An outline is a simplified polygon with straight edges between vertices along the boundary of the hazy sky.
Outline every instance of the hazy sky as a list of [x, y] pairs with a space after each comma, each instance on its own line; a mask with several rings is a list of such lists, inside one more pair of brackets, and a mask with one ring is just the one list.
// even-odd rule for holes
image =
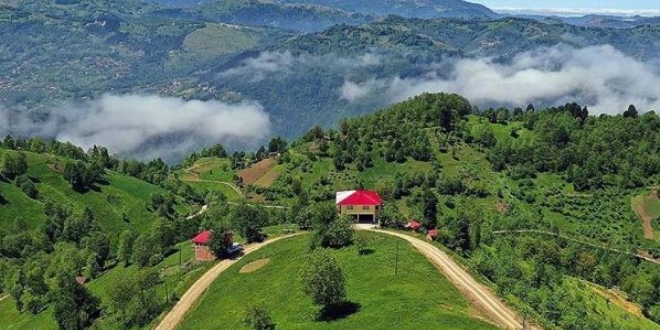
[[551, 0], [545, 1], [531, 0], [468, 0], [466, 1], [482, 4], [492, 8], [514, 8], [537, 9], [560, 8], [578, 8], [601, 9], [621, 9], [626, 10], [649, 9], [660, 9], [660, 1], [656, 0]]

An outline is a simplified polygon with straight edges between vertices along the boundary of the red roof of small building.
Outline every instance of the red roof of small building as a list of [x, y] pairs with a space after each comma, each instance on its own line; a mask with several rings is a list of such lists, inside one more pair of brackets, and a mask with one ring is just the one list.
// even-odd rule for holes
[[337, 205], [341, 206], [352, 205], [381, 205], [382, 201], [381, 197], [374, 191], [362, 190], [358, 190], [351, 193], [351, 194], [337, 202]]
[[429, 236], [434, 238], [438, 236], [438, 232], [437, 229], [429, 229], [427, 233]]
[[419, 229], [417, 228], [421, 227], [421, 223], [420, 223], [416, 221], [411, 221], [404, 227], [415, 229]]
[[211, 231], [207, 230], [205, 230], [201, 232], [196, 236], [192, 239], [193, 243], [203, 245], [208, 244], [209, 241], [211, 236]]

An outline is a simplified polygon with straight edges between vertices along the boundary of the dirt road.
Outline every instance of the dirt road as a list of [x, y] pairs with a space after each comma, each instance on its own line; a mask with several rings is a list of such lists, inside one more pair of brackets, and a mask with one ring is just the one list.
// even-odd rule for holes
[[[181, 322], [187, 312], [190, 308], [208, 288], [215, 279], [224, 271], [236, 263], [239, 259], [233, 260], [224, 260], [219, 263], [208, 271], [189, 288], [167, 315], [163, 318], [155, 329], [158, 330], [170, 330], [175, 329], [177, 325]], [[262, 243], [252, 244], [245, 248], [244, 256], [259, 249], [264, 246], [279, 240], [300, 234], [283, 236], [268, 240]]]
[[[376, 229], [369, 225], [367, 226], [358, 226], [359, 229], [372, 231], [402, 238], [409, 242], [432, 262], [463, 294], [471, 301], [489, 315], [491, 319], [499, 325], [508, 329], [523, 329], [522, 318], [520, 317], [485, 286], [476, 281], [469, 273], [462, 268], [444, 252], [429, 243], [405, 234]], [[528, 325], [528, 328], [533, 328]]]

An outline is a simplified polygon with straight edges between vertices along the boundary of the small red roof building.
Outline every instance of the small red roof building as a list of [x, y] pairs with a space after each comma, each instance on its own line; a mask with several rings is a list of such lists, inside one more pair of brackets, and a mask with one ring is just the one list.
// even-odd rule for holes
[[194, 244], [203, 245], [207, 245], [210, 239], [211, 235], [211, 231], [209, 230], [205, 230], [201, 232], [196, 236], [192, 239], [192, 241]]
[[421, 227], [421, 223], [418, 222], [413, 220], [413, 221], [408, 222], [405, 227], [408, 228], [415, 230], [419, 229]]
[[352, 191], [344, 191], [336, 193], [336, 205], [340, 206], [357, 205], [382, 205], [382, 200], [378, 193], [374, 191], [364, 190], [354, 190]]
[[438, 233], [437, 229], [429, 229], [427, 232], [427, 239], [432, 240], [436, 239], [438, 237]]

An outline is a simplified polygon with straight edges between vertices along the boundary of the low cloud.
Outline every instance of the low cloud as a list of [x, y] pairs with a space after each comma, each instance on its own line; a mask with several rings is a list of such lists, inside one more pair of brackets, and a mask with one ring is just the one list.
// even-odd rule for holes
[[293, 56], [290, 52], [286, 51], [287, 52], [262, 52], [256, 57], [243, 60], [240, 66], [226, 70], [220, 73], [219, 76], [224, 78], [231, 77], [245, 77], [249, 78], [251, 82], [258, 82], [266, 78], [267, 75], [278, 72], [290, 72], [292, 67], [298, 59]]
[[236, 78], [245, 79], [253, 83], [259, 82], [265, 79], [270, 75], [279, 74], [289, 75], [294, 74], [296, 69], [311, 67], [332, 67], [338, 70], [349, 72], [357, 68], [370, 67], [380, 65], [383, 60], [383, 56], [371, 51], [357, 57], [343, 57], [335, 54], [313, 55], [304, 53], [299, 55], [292, 55], [289, 51], [277, 52], [265, 51], [256, 56], [242, 60], [238, 66], [222, 71], [217, 75], [221, 78]]
[[618, 113], [626, 109], [629, 104], [635, 104], [640, 111], [660, 110], [660, 94], [658, 90], [660, 75], [653, 64], [641, 62], [607, 45], [576, 49], [563, 45], [558, 45], [520, 54], [505, 63], [501, 63], [492, 58], [462, 59], [429, 65], [424, 74], [414, 77], [368, 80], [364, 83], [345, 82], [340, 88], [341, 98], [351, 102], [374, 95], [387, 95], [387, 102], [394, 103], [425, 92], [449, 92], [461, 94], [480, 107], [515, 106], [524, 106], [529, 103], [556, 105], [574, 101], [589, 106], [591, 113]]
[[340, 93], [340, 99], [346, 100], [350, 103], [353, 103], [371, 95], [374, 91], [380, 88], [384, 87], [383, 81], [372, 79], [362, 83], [353, 82], [349, 80], [345, 80], [341, 88]]
[[105, 95], [98, 99], [81, 104], [69, 105], [57, 108], [42, 118], [35, 118], [33, 114], [0, 108], [0, 135], [11, 134], [19, 136], [35, 136], [52, 137], [62, 141], [69, 141], [86, 149], [96, 145], [106, 146], [112, 152], [141, 159], [150, 159], [158, 157], [174, 162], [195, 149], [217, 143], [221, 143], [243, 147], [255, 144], [266, 138], [270, 130], [270, 121], [262, 106], [255, 102], [244, 102], [236, 104], [228, 104], [217, 101], [186, 101], [176, 98], [139, 95]]

